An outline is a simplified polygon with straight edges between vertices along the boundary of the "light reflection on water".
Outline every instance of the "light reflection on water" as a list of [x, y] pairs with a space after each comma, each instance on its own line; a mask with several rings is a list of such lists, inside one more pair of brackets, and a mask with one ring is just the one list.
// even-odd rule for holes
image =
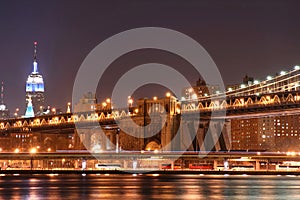
[[167, 175], [153, 176], [141, 175], [137, 176], [127, 175], [94, 176], [90, 175], [83, 177], [79, 175], [61, 175], [53, 177], [47, 176], [21, 176], [4, 176], [0, 178], [0, 199], [95, 199], [183, 199], [282, 199], [300, 199], [300, 177], [274, 176], [211, 176], [207, 175], [203, 176], [195, 175]]

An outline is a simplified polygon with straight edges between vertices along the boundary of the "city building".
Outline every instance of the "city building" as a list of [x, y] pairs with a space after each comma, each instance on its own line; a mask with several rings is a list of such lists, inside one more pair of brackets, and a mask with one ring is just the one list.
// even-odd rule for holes
[[33, 107], [32, 103], [31, 96], [29, 96], [28, 102], [26, 110], [24, 117], [28, 118], [29, 117], [34, 117], [35, 116], [34, 113]]
[[243, 79], [242, 84], [231, 84], [226, 86], [226, 90], [230, 92], [231, 91], [239, 89], [247, 86], [252, 86], [250, 85], [256, 84], [257, 81], [256, 80], [255, 82], [253, 77], [248, 77], [250, 76], [246, 75], [245, 76]]
[[255, 118], [231, 119], [231, 139], [232, 143], [231, 150], [247, 150], [274, 151], [299, 151], [300, 147], [300, 115], [284, 115], [280, 116], [275, 116]]
[[73, 109], [75, 113], [80, 112], [88, 112], [96, 110], [96, 106], [97, 100], [95, 94], [92, 93], [92, 92], [88, 92], [82, 96], [79, 101], [79, 102], [74, 105], [74, 109]]
[[200, 97], [208, 96], [211, 94], [216, 94], [220, 89], [220, 87], [216, 85], [207, 85], [206, 82], [202, 79], [200, 77], [197, 81], [195, 86], [184, 88], [182, 91], [182, 97], [187, 100], [196, 99]]
[[29, 101], [30, 98], [32, 102], [32, 107], [35, 115], [40, 115], [43, 113], [45, 97], [44, 99], [44, 91], [45, 91], [43, 78], [41, 74], [40, 74], [38, 70], [37, 51], [37, 42], [34, 42], [34, 50], [33, 65], [33, 69], [31, 73], [28, 77], [26, 83], [26, 104], [28, 107]]
[[2, 81], [1, 88], [1, 95], [0, 110], [0, 119], [5, 119], [9, 117], [9, 111], [7, 107], [4, 102], [4, 84]]

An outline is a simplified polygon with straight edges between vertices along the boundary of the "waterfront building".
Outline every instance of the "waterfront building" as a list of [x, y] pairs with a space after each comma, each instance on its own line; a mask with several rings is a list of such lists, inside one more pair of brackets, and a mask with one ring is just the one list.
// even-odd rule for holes
[[283, 115], [281, 116], [272, 116], [266, 117], [254, 118], [232, 119], [231, 122], [231, 137], [232, 145], [231, 149], [236, 150], [249, 150], [272, 151], [298, 151], [300, 144], [300, 115]]
[[30, 104], [29, 103], [29, 99], [31, 99], [32, 103], [32, 107], [35, 115], [40, 115], [43, 113], [45, 97], [44, 99], [44, 93], [45, 91], [43, 78], [38, 69], [37, 52], [37, 42], [34, 42], [34, 50], [33, 65], [33, 69], [31, 73], [28, 77], [26, 83], [26, 105]]

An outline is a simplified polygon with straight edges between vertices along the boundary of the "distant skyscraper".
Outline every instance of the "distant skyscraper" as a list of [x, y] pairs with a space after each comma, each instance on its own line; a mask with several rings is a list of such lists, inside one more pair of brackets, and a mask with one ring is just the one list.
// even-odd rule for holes
[[1, 88], [1, 95], [0, 110], [0, 119], [4, 119], [9, 117], [9, 111], [4, 103], [4, 85], [2, 81]]
[[34, 117], [35, 116], [32, 103], [31, 97], [29, 97], [27, 106], [25, 114], [26, 119], [28, 117]]
[[37, 53], [37, 42], [34, 42], [34, 51], [33, 66], [33, 70], [29, 76], [28, 77], [26, 83], [26, 103], [27, 107], [30, 103], [30, 99], [31, 99], [32, 107], [35, 114], [38, 115], [42, 114], [42, 112], [44, 104], [44, 83], [42, 75], [40, 74], [38, 70]]

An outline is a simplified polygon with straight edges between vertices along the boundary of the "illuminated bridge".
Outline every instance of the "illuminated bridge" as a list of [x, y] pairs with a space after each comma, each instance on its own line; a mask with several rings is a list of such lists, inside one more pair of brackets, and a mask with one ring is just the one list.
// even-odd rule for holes
[[[160, 99], [148, 99], [140, 100], [135, 108], [96, 110], [92, 112], [70, 113], [54, 115], [47, 115], [31, 118], [14, 118], [0, 121], [0, 147], [2, 151], [13, 151], [17, 149], [23, 152], [28, 151], [32, 146], [39, 147], [41, 151], [72, 150], [82, 150], [86, 148], [97, 150], [153, 150], [158, 149], [167, 150], [189, 150], [193, 151], [208, 150], [204, 143], [206, 136], [215, 143], [213, 150], [250, 150], [273, 151], [294, 149], [300, 147], [300, 119], [299, 115], [300, 87], [300, 69], [297, 65], [292, 71], [282, 72], [278, 75], [273, 77], [268, 76], [266, 80], [260, 82], [256, 81], [248, 85], [242, 85], [238, 88], [230, 88], [224, 93], [213, 94], [209, 96], [179, 101], [174, 97], [170, 96]], [[137, 132], [128, 128], [135, 136], [126, 134], [124, 130], [119, 130], [119, 123], [126, 127], [132, 119], [140, 127], [145, 126], [144, 130]], [[148, 137], [145, 133], [156, 129], [162, 127], [157, 133]], [[94, 127], [100, 126], [104, 129], [105, 137]], [[166, 119], [161, 116], [162, 108], [167, 112]], [[286, 141], [294, 141], [293, 146]], [[215, 133], [221, 131], [221, 136]], [[174, 136], [180, 134], [179, 139]], [[80, 132], [84, 128], [84, 133]], [[277, 150], [275, 146], [280, 146]], [[82, 141], [86, 142], [84, 146]], [[278, 143], [283, 145], [274, 145]], [[146, 126], [150, 124], [154, 126]]]

